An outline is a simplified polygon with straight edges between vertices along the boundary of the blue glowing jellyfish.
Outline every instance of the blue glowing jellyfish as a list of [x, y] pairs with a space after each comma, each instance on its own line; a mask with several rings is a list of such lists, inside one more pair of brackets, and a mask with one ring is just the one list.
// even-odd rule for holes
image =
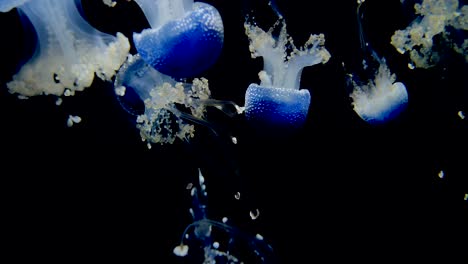
[[139, 130], [143, 141], [147, 142], [149, 149], [152, 143], [171, 144], [178, 138], [186, 141], [194, 136], [195, 128], [194, 123], [206, 126], [216, 132], [211, 124], [205, 120], [206, 106], [213, 106], [229, 115], [242, 114], [243, 108], [230, 101], [217, 100], [210, 98], [210, 92], [207, 78], [194, 78], [192, 84], [180, 82], [156, 70], [143, 60], [140, 55], [130, 55], [115, 77], [114, 88], [117, 97], [126, 111], [136, 117], [136, 125]]
[[[468, 40], [465, 33], [468, 29], [468, 5], [459, 6], [458, 0], [424, 0], [420, 3], [414, 4], [415, 14], [419, 16], [406, 28], [402, 30], [396, 30], [391, 38], [391, 44], [402, 54], [408, 53], [412, 63], [409, 65], [410, 69], [417, 68], [429, 68], [435, 66], [445, 54], [435, 49], [435, 36], [440, 37], [441, 41], [455, 51], [463, 56], [466, 62], [468, 62]], [[455, 37], [459, 31], [464, 31], [464, 36], [466, 36], [457, 42]]]
[[237, 228], [227, 224], [228, 220], [225, 216], [220, 222], [207, 218], [207, 208], [206, 204], [207, 194], [205, 180], [199, 169], [199, 183], [190, 187], [193, 207], [189, 210], [194, 221], [186, 227], [182, 235], [179, 245], [174, 248], [173, 253], [180, 257], [189, 257], [196, 254], [192, 253], [203, 250], [202, 259], [198, 259], [199, 263], [266, 263], [274, 263], [275, 257], [273, 249], [264, 239], [261, 234], [252, 235], [242, 231]]
[[[259, 73], [260, 84], [253, 83], [249, 85], [245, 97], [245, 115], [247, 120], [256, 127], [265, 130], [275, 131], [279, 134], [285, 131], [294, 131], [303, 126], [306, 120], [311, 99], [310, 92], [306, 89], [300, 89], [300, 81], [303, 68], [321, 63], [326, 63], [331, 56], [324, 46], [325, 39], [323, 34], [311, 34], [302, 48], [296, 48], [291, 37], [287, 34], [285, 21], [280, 14], [280, 18], [267, 33], [260, 28], [247, 22], [244, 25], [246, 34], [250, 43], [249, 47], [252, 58], [262, 57], [264, 68]], [[273, 36], [273, 32], [278, 25], [282, 25], [278, 36]]]
[[140, 33], [134, 33], [133, 38], [136, 49], [144, 60], [160, 72], [178, 79], [194, 77], [211, 67], [216, 61], [221, 53], [224, 40], [224, 29], [222, 20], [220, 15], [216, 8], [208, 4], [191, 0], [135, 0], [143, 11], [151, 27], [152, 28], [145, 29]]
[[360, 11], [361, 6], [364, 0], [358, 0], [357, 15], [360, 37], [361, 47], [365, 55], [369, 54], [363, 61], [363, 67], [364, 75], [371, 74], [371, 79], [360, 79], [358, 74], [348, 74], [348, 79], [352, 87], [352, 91], [350, 95], [354, 111], [365, 121], [371, 124], [380, 124], [385, 123], [397, 117], [406, 108], [408, 101], [408, 94], [405, 85], [401, 82], [395, 82], [397, 76], [391, 73], [384, 58], [380, 58], [365, 40], [362, 24], [362, 15]]
[[81, 2], [72, 0], [21, 0], [11, 1], [3, 0], [0, 4], [0, 12], [7, 12], [14, 8], [18, 10], [22, 18], [29, 20], [35, 30], [37, 37], [37, 46], [34, 54], [7, 85], [11, 93], [16, 93], [23, 98], [44, 94], [60, 95], [72, 95], [77, 91], [81, 91], [92, 84], [95, 74], [102, 80], [110, 81], [125, 60], [130, 48], [129, 40], [122, 34], [118, 33], [114, 36], [98, 31], [87, 22], [80, 14], [78, 8]]

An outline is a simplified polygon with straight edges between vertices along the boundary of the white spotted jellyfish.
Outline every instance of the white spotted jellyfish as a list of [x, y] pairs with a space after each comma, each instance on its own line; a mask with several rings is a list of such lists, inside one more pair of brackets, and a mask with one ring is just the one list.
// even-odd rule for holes
[[[324, 46], [325, 38], [323, 34], [311, 34], [309, 38], [301, 48], [297, 48], [286, 30], [286, 23], [282, 16], [278, 14], [279, 19], [267, 32], [257, 26], [247, 22], [244, 24], [245, 32], [249, 40], [249, 48], [252, 58], [263, 57], [263, 70], [258, 73], [260, 84], [251, 83], [247, 89], [245, 96], [245, 116], [247, 121], [256, 131], [266, 131], [273, 136], [286, 136], [296, 132], [305, 124], [311, 100], [310, 90], [300, 88], [301, 75], [304, 67], [327, 63], [331, 56]], [[277, 26], [281, 26], [278, 35], [273, 34]]]
[[358, 114], [361, 119], [372, 125], [383, 124], [398, 117], [406, 108], [408, 103], [408, 94], [405, 85], [401, 82], [396, 82], [396, 75], [391, 73], [384, 58], [380, 58], [365, 39], [362, 24], [363, 16], [361, 12], [361, 6], [365, 0], [358, 0], [357, 13], [357, 22], [358, 22], [361, 46], [363, 53], [367, 55], [362, 62], [362, 70], [363, 74], [346, 74], [352, 90], [350, 94], [354, 111]]

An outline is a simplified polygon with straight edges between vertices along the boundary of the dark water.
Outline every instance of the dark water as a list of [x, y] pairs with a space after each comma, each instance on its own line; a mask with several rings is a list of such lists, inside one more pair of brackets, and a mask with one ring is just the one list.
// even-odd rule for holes
[[[426, 260], [441, 260], [445, 263], [461, 263], [466, 257], [468, 206], [465, 196], [468, 192], [467, 170], [468, 130], [467, 121], [457, 116], [458, 110], [468, 114], [467, 64], [452, 54], [436, 68], [409, 70], [407, 57], [398, 53], [389, 42], [394, 30], [405, 28], [414, 17], [397, 1], [368, 1], [365, 12], [367, 37], [375, 50], [386, 58], [390, 68], [407, 87], [409, 95], [409, 107], [399, 118], [385, 125], [373, 127], [363, 122], [352, 109], [345, 85], [344, 62], [352, 68], [362, 60], [359, 48], [355, 1], [340, 3], [329, 1], [305, 5], [303, 1], [277, 1], [277, 7], [286, 20], [288, 31], [299, 47], [311, 34], [324, 33], [331, 58], [327, 63], [306, 68], [302, 73], [301, 88], [311, 90], [312, 100], [306, 125], [298, 134], [287, 138], [277, 137], [267, 131], [253, 131], [242, 115], [231, 118], [212, 108], [206, 117], [218, 130], [217, 136], [205, 127], [197, 127], [196, 136], [189, 142], [178, 141], [171, 145], [154, 146], [150, 151], [142, 141], [132, 119], [120, 106], [113, 93], [112, 85], [96, 79], [92, 87], [73, 97], [67, 97], [59, 108], [55, 104], [55, 98], [44, 96], [21, 100], [8, 93], [5, 83], [15, 73], [27, 47], [19, 18], [14, 11], [0, 14], [2, 42], [0, 113], [2, 212], [9, 248], [16, 258], [64, 262], [76, 260], [169, 263], [199, 263], [187, 258], [179, 258], [171, 254], [186, 226], [193, 221], [189, 213], [191, 199], [187, 184], [196, 183], [200, 167], [206, 181], [208, 217], [218, 221], [227, 216], [232, 225], [249, 234], [261, 234], [273, 250], [276, 263], [327, 263], [349, 261], [381, 262], [385, 260], [422, 262]], [[258, 82], [258, 73], [262, 68], [261, 59], [251, 59], [243, 26], [246, 15], [253, 16], [261, 27], [268, 28], [276, 19], [268, 5], [260, 1], [204, 1], [216, 7], [223, 17], [225, 41], [221, 58], [202, 76], [208, 78], [213, 98], [244, 104], [244, 95], [249, 83]], [[131, 39], [131, 34], [148, 26], [136, 3], [121, 1], [113, 10], [96, 1], [83, 1], [84, 11], [89, 22], [101, 31], [113, 34], [121, 32]], [[69, 114], [82, 116], [83, 121], [70, 129], [65, 125]], [[248, 213], [258, 209], [260, 216], [253, 221]], [[233, 145], [230, 136], [235, 136], [238, 143]]]

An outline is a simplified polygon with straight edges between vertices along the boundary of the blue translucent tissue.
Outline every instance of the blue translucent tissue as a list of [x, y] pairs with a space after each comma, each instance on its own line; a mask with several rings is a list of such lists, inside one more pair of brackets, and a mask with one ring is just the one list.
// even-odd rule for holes
[[212, 66], [217, 60], [222, 50], [224, 39], [224, 29], [221, 17], [217, 9], [210, 5], [202, 2], [165, 0], [154, 1], [142, 0], [135, 0], [140, 6], [152, 28], [145, 29], [140, 33], [134, 33], [133, 38], [136, 49], [143, 59], [150, 65], [160, 72], [178, 79], [183, 78], [188, 78], [197, 76]]

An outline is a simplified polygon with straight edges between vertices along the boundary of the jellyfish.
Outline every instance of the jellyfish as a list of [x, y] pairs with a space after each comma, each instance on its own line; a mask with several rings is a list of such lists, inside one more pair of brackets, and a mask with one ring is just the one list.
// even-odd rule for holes
[[104, 81], [110, 81], [125, 60], [130, 48], [129, 40], [122, 34], [118, 33], [114, 36], [99, 31], [93, 27], [80, 15], [79, 8], [82, 2], [71, 0], [36, 0], [32, 1], [22, 0], [4, 1], [0, 5], [0, 11], [6, 12], [16, 7], [23, 19], [29, 20], [35, 30], [37, 37], [37, 46], [34, 54], [21, 68], [7, 84], [9, 91], [25, 98], [38, 95], [73, 95], [77, 91], [82, 91], [91, 85], [95, 75]]
[[199, 263], [247, 263], [251, 262], [256, 263], [274, 263], [275, 255], [272, 248], [260, 234], [253, 235], [245, 232], [231, 225], [227, 224], [228, 220], [226, 216], [220, 221], [213, 220], [208, 218], [206, 202], [207, 194], [205, 180], [199, 168], [198, 185], [190, 187], [190, 191], [193, 207], [189, 210], [194, 221], [187, 226], [181, 236], [180, 243], [174, 248], [173, 253], [180, 257], [188, 257], [192, 251], [203, 250], [203, 260]]
[[143, 30], [142, 32], [133, 34], [134, 45], [141, 57], [150, 65], [160, 72], [178, 79], [195, 77], [212, 66], [220, 55], [222, 50], [224, 39], [224, 29], [222, 19], [217, 9], [210, 5], [202, 2], [195, 2], [191, 0], [135, 0], [143, 11], [151, 27]]
[[360, 116], [360, 118], [370, 124], [383, 124], [397, 117], [406, 108], [408, 101], [408, 94], [405, 85], [401, 82], [396, 82], [396, 75], [391, 73], [384, 58], [380, 58], [365, 39], [362, 24], [362, 15], [360, 9], [364, 0], [358, 0], [357, 14], [357, 18], [359, 29], [361, 48], [366, 58], [362, 61], [363, 67], [364, 77], [373, 76], [369, 79], [360, 79], [357, 74], [349, 74], [347, 75], [350, 86], [352, 86], [352, 91], [350, 94], [354, 111]]
[[136, 118], [136, 126], [140, 131], [141, 138], [150, 149], [152, 144], [173, 144], [177, 138], [186, 141], [194, 136], [195, 128], [194, 124], [200, 124], [209, 128], [217, 135], [216, 129], [206, 120], [205, 116], [207, 106], [213, 106], [230, 116], [243, 113], [243, 108], [231, 101], [227, 101], [212, 99], [207, 78], [194, 78], [191, 84], [177, 81], [173, 78], [156, 70], [151, 66], [137, 53], [129, 56], [115, 77], [114, 86], [115, 93], [124, 110]]
[[[421, 4], [414, 4], [415, 14], [419, 16], [412, 21], [410, 25], [404, 29], [395, 31], [391, 38], [391, 43], [399, 53], [403, 54], [408, 53], [411, 61], [410, 68], [430, 68], [437, 65], [446, 52], [439, 50], [440, 46], [447, 46], [463, 56], [465, 61], [468, 62], [468, 40], [465, 33], [468, 29], [468, 5], [459, 6], [458, 0], [423, 0]], [[462, 35], [461, 39], [456, 38], [457, 35]]]
[[[248, 86], [245, 96], [245, 116], [249, 123], [261, 131], [265, 130], [274, 131], [276, 135], [288, 134], [296, 131], [303, 126], [306, 120], [311, 99], [309, 90], [300, 88], [300, 81], [303, 68], [321, 63], [325, 63], [330, 59], [331, 55], [324, 46], [325, 42], [324, 34], [312, 34], [302, 47], [296, 48], [291, 37], [287, 34], [285, 19], [278, 12], [279, 20], [266, 32], [257, 26], [247, 22], [244, 23], [245, 33], [249, 40], [249, 48], [252, 58], [263, 57], [263, 70], [258, 73], [260, 84], [252, 83]], [[280, 25], [279, 33], [276, 37], [273, 33]]]

